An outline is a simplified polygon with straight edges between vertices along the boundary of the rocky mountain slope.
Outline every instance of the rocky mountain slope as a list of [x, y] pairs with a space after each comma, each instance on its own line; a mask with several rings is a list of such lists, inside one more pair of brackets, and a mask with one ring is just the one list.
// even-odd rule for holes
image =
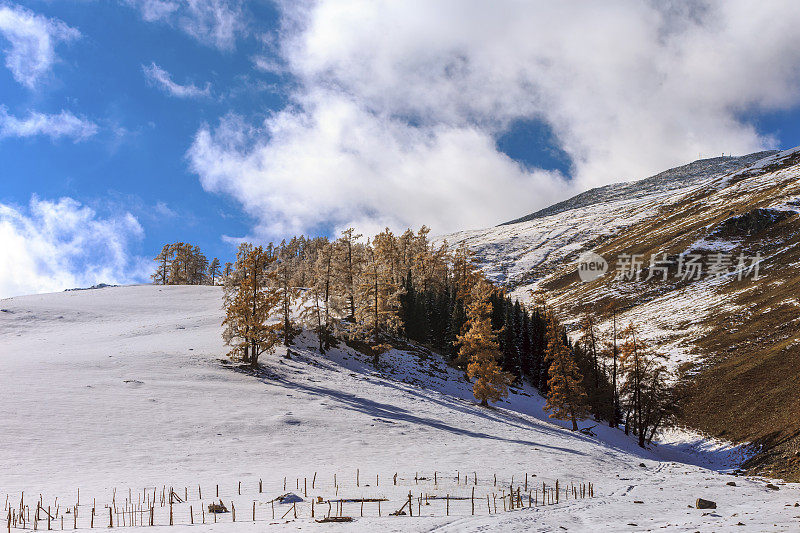
[[[757, 453], [746, 465], [754, 470], [796, 479], [800, 473], [800, 303], [797, 292], [800, 287], [800, 148], [777, 153], [758, 153], [740, 158], [699, 161], [638, 182], [595, 190], [529, 216], [523, 221], [445, 237], [451, 243], [466, 242], [475, 251], [484, 269], [519, 298], [529, 298], [531, 290], [544, 289], [549, 301], [569, 321], [575, 322], [581, 312], [589, 310], [604, 317], [603, 328], [609, 328], [609, 310], [614, 308], [621, 323], [635, 322], [649, 339], [668, 356], [670, 365], [690, 390], [684, 404], [683, 423], [716, 437], [753, 444]], [[608, 272], [593, 281], [583, 282], [577, 272], [577, 257], [591, 249], [608, 261]], [[703, 270], [697, 278], [685, 265], [693, 255]], [[632, 261], [642, 261], [638, 280], [633, 274]], [[758, 280], [754, 274], [753, 258], [759, 258]]]

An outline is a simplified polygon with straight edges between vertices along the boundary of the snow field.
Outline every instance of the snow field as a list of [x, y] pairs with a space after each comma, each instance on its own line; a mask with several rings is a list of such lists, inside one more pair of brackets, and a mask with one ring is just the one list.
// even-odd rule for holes
[[[255, 374], [227, 363], [221, 337], [221, 289], [214, 287], [133, 286], [0, 299], [0, 498], [16, 508], [23, 490], [32, 514], [39, 497], [52, 511], [74, 505], [80, 487], [79, 527], [85, 530], [93, 499], [96, 503], [95, 527], [107, 527], [108, 503], [124, 509], [126, 497], [138, 504], [156, 493], [155, 528], [248, 531], [314, 529], [397, 531], [585, 530], [756, 531], [793, 531], [800, 525], [800, 487], [788, 484], [769, 490], [765, 481], [722, 474], [726, 462], [694, 443], [679, 438], [644, 451], [619, 431], [597, 425], [594, 437], [571, 432], [543, 411], [544, 400], [531, 388], [520, 389], [490, 410], [476, 406], [464, 376], [424, 350], [390, 351], [375, 369], [370, 359], [343, 345], [323, 356], [313, 350], [314, 339], [302, 335], [288, 359], [284, 348], [262, 358], [263, 370]], [[501, 511], [502, 490], [523, 483], [527, 472], [530, 486], [593, 482], [595, 498], [559, 499], [559, 504]], [[309, 499], [388, 498], [377, 517], [377, 502], [365, 502], [363, 519], [359, 503], [344, 503], [344, 514], [355, 517], [351, 524], [323, 525], [311, 520]], [[230, 512], [219, 516], [216, 525], [206, 509], [204, 526], [200, 511], [215, 497], [218, 484], [222, 501], [236, 506], [236, 524]], [[428, 493], [428, 505], [416, 503], [414, 516], [386, 516], [401, 506], [411, 490], [413, 499]], [[276, 503], [276, 519], [271, 519], [272, 499], [291, 491], [305, 500], [281, 520], [290, 505]], [[169, 527], [169, 506], [160, 507], [159, 495], [170, 487], [190, 502], [173, 504], [173, 526]], [[470, 497], [477, 472], [476, 515], [471, 514], [471, 500], [453, 500], [447, 517], [445, 503], [430, 496]], [[703, 511], [688, 507], [699, 497], [718, 501], [718, 510]], [[498, 514], [489, 514], [484, 498], [497, 494]], [[328, 513], [327, 503], [314, 512]], [[190, 526], [189, 504], [196, 522]], [[257, 521], [251, 521], [254, 500]]]

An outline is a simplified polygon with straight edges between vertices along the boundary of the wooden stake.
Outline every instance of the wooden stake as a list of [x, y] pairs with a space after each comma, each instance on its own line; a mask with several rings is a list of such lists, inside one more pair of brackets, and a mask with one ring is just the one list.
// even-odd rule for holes
[[449, 494], [447, 494], [446, 497], [446, 516], [449, 516]]
[[236, 515], [235, 514], [235, 507], [233, 501], [231, 501], [232, 517], [232, 521], [235, 522]]
[[[254, 523], [256, 520], [256, 503], [257, 502], [253, 501], [252, 514], [252, 519]], [[313, 505], [313, 502], [312, 503]]]
[[191, 505], [190, 506], [190, 524], [194, 525], [193, 516], [193, 509]]
[[312, 480], [312, 491], [315, 487], [315, 481], [317, 473], [315, 471]]
[[475, 489], [473, 485], [471, 499], [472, 515], [476, 514], [475, 513]]

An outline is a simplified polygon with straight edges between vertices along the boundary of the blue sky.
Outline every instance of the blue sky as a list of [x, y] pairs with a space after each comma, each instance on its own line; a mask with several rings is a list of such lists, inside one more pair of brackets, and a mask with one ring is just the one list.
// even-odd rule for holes
[[[9, 251], [0, 262], [0, 296], [51, 290], [97, 282], [130, 282], [145, 279], [153, 256], [164, 242], [183, 240], [198, 244], [210, 257], [232, 258], [237, 239], [278, 240], [296, 233], [331, 234], [352, 224], [366, 232], [427, 224], [439, 233], [486, 226], [515, 218], [593, 186], [637, 178], [704, 156], [800, 145], [800, 39], [794, 29], [800, 18], [795, 3], [754, 8], [746, 2], [718, 2], [663, 9], [648, 2], [558, 5], [551, 3], [501, 4], [495, 10], [480, 2], [272, 2], [264, 0], [110, 0], [2, 2], [0, 12], [0, 246]], [[771, 40], [759, 38], [765, 20], [771, 20]]]

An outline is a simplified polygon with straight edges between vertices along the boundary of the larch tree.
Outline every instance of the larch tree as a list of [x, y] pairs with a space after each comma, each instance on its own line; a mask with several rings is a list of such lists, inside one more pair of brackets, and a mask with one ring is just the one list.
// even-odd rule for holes
[[208, 275], [210, 279], [210, 285], [216, 285], [217, 280], [221, 274], [220, 265], [220, 261], [217, 257], [213, 258], [208, 267]]
[[280, 296], [281, 318], [282, 318], [280, 327], [282, 339], [285, 346], [290, 346], [297, 332], [292, 320], [292, 313], [293, 305], [299, 294], [299, 289], [294, 282], [298, 268], [299, 261], [296, 255], [296, 240], [290, 246], [283, 241], [278, 250], [278, 257], [274, 266], [273, 279]]
[[491, 305], [489, 297], [493, 289], [487, 281], [482, 280], [473, 287], [472, 299], [467, 312], [467, 327], [466, 332], [458, 337], [458, 342], [460, 346], [459, 357], [468, 361], [467, 368], [467, 375], [474, 380], [473, 393], [482, 406], [488, 406], [489, 402], [496, 402], [508, 395], [508, 388], [514, 377], [502, 370], [498, 361], [500, 354], [496, 333], [492, 330], [490, 317], [491, 311]]
[[582, 377], [577, 365], [571, 348], [566, 344], [562, 330], [552, 313], [548, 320], [546, 361], [550, 363], [546, 409], [551, 412], [549, 417], [564, 420], [571, 420], [573, 432], [578, 429], [577, 421], [589, 415], [589, 408], [586, 394], [582, 386]]
[[668, 385], [668, 373], [660, 361], [664, 356], [652, 350], [649, 344], [640, 337], [638, 329], [632, 322], [619, 333], [623, 341], [620, 347], [620, 372], [624, 379], [620, 392], [626, 400], [625, 419], [625, 432], [633, 431], [636, 436], [640, 447], [651, 441], [658, 429], [666, 422], [674, 418], [676, 402], [673, 401], [673, 391]]
[[386, 335], [397, 331], [399, 324], [399, 295], [401, 288], [396, 279], [396, 248], [394, 237], [388, 229], [376, 236], [374, 241], [364, 246], [362, 266], [358, 277], [357, 290], [358, 310], [355, 330], [361, 338], [375, 345], [381, 342]]
[[276, 259], [274, 254], [265, 251], [261, 246], [255, 247], [245, 243], [240, 246], [234, 271], [225, 284], [225, 304], [226, 316], [223, 322], [224, 329], [223, 336], [226, 343], [232, 347], [229, 353], [230, 357], [255, 367], [261, 354], [272, 350], [279, 341], [278, 328], [276, 324], [267, 323], [280, 304], [280, 294], [269, 282], [269, 270]]
[[358, 241], [362, 235], [356, 234], [354, 228], [348, 228], [342, 232], [342, 236], [335, 242], [335, 268], [337, 285], [345, 296], [346, 304], [346, 315], [345, 319], [354, 323], [356, 319], [357, 295], [357, 283], [362, 264], [362, 247]]
[[154, 284], [168, 285], [169, 281], [170, 270], [171, 264], [174, 259], [174, 247], [170, 243], [163, 246], [161, 251], [154, 259], [157, 263], [157, 268], [155, 273], [151, 276]]

